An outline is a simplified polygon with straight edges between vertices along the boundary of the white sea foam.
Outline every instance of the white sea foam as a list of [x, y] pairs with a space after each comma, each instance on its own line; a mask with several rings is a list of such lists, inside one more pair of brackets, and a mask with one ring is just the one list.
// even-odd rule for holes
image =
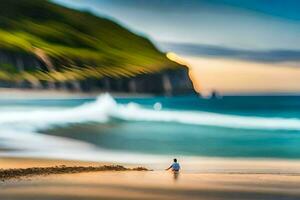
[[[103, 153], [99, 157], [99, 149], [87, 143], [59, 137], [44, 135], [37, 133], [40, 129], [50, 128], [53, 126], [64, 126], [74, 123], [80, 123], [93, 122], [106, 123], [112, 118], [131, 121], [143, 121], [154, 122], [177, 123], [195, 125], [222, 127], [244, 129], [283, 130], [300, 130], [300, 119], [275, 118], [253, 117], [231, 115], [194, 111], [157, 110], [144, 108], [134, 103], [130, 103], [126, 105], [119, 104], [108, 94], [99, 96], [97, 100], [74, 108], [54, 109], [41, 108], [27, 111], [21, 110], [10, 111], [7, 109], [1, 111], [0, 116], [0, 146], [3, 147], [22, 149], [27, 151], [20, 151], [24, 155], [30, 154], [30, 156], [42, 156], [73, 159], [76, 158], [87, 158], [92, 155], [102, 159], [111, 159], [120, 160], [120, 153], [115, 154]], [[127, 162], [131, 162], [127, 154]], [[19, 152], [10, 152], [11, 155]], [[132, 156], [134, 161], [136, 157]]]
[[195, 111], [161, 111], [145, 109], [141, 108], [141, 107], [129, 105], [130, 106], [119, 106], [119, 108], [114, 110], [110, 113], [110, 117], [111, 116], [125, 120], [134, 121], [166, 122], [172, 122], [184, 124], [197, 125], [210, 126], [231, 128], [244, 129], [251, 129], [274, 130], [300, 130], [300, 119], [293, 118], [275, 118], [243, 116], [221, 114], [205, 112]]
[[134, 103], [130, 103], [126, 105], [117, 104], [117, 103], [110, 95], [106, 94], [98, 97], [96, 101], [84, 104], [74, 108], [66, 108], [57, 110], [49, 109], [50, 110], [44, 109], [29, 111], [2, 111], [0, 115], [0, 125], [1, 129], [7, 129], [33, 131], [50, 127], [54, 125], [66, 125], [72, 123], [99, 122], [103, 123], [107, 122], [112, 118], [114, 118], [131, 121], [167, 122], [172, 122], [185, 124], [200, 125], [234, 128], [247, 129], [296, 130], [300, 130], [300, 119], [284, 118], [275, 118], [243, 116], [221, 114], [197, 111], [156, 110], [144, 108]]

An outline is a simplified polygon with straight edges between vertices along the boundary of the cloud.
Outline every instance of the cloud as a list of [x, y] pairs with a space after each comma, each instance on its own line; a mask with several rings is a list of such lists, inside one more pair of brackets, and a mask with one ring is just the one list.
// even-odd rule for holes
[[172, 43], [162, 42], [157, 45], [164, 51], [173, 51], [179, 54], [191, 56], [199, 56], [216, 57], [236, 59], [253, 61], [262, 62], [272, 62], [270, 63], [279, 62], [295, 62], [300, 61], [300, 50], [287, 50], [283, 49], [267, 50], [248, 50], [232, 48], [222, 47], [224, 46], [206, 45], [197, 44], [177, 43]]

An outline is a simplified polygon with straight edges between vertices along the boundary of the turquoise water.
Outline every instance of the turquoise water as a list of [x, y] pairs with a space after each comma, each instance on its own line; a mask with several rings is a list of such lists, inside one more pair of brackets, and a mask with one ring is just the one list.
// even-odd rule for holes
[[296, 96], [226, 96], [221, 99], [202, 99], [196, 96], [136, 98], [120, 98], [114, 99], [108, 95], [103, 95], [95, 99], [67, 99], [55, 100], [51, 99], [35, 100], [0, 100], [0, 107], [1, 114], [0, 119], [1, 130], [0, 135], [0, 149], [4, 149], [1, 154], [46, 157], [73, 158], [91, 158], [104, 152], [106, 157], [112, 159], [122, 159], [123, 155], [167, 156], [171, 155], [184, 156], [231, 157], [264, 158], [283, 158], [296, 159], [300, 158], [300, 97]]

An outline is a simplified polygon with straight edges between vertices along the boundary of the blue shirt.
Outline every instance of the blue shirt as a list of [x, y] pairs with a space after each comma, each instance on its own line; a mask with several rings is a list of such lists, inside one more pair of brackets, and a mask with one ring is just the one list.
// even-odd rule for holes
[[171, 165], [172, 169], [172, 170], [177, 171], [181, 170], [180, 169], [180, 167], [179, 163], [175, 162]]

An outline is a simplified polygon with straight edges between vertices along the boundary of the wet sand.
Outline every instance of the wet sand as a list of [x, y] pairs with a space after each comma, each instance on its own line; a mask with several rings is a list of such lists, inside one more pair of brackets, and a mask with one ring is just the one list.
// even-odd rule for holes
[[[228, 199], [251, 200], [249, 199], [279, 200], [300, 199], [300, 174], [296, 171], [290, 171], [298, 168], [299, 162], [287, 161], [258, 161], [252, 160], [243, 162], [223, 160], [212, 159], [203, 164], [203, 167], [207, 167], [214, 162], [216, 164], [223, 164], [227, 163], [227, 167], [231, 166], [237, 171], [218, 171], [208, 172], [208, 170], [200, 172], [184, 171], [177, 175], [162, 170], [146, 171], [118, 170], [83, 171], [80, 173], [55, 173], [29, 176], [25, 176], [17, 179], [13, 178], [0, 183], [0, 199], [28, 199], [49, 200], [55, 199], [70, 200], [85, 199], [89, 200], [100, 199], [207, 199], [209, 200]], [[13, 167], [19, 168], [33, 166], [45, 167], [54, 166], [54, 164], [64, 164], [67, 166], [98, 166], [103, 165], [98, 163], [46, 160], [16, 159], [0, 159], [0, 167], [7, 169]], [[258, 168], [265, 165], [269, 163], [263, 171], [256, 171], [249, 168]], [[240, 162], [243, 170], [237, 170]], [[250, 172], [245, 171], [247, 166]], [[274, 170], [277, 165], [278, 169]], [[286, 174], [285, 169], [281, 167], [286, 167]], [[278, 171], [279, 167], [282, 171]]]

